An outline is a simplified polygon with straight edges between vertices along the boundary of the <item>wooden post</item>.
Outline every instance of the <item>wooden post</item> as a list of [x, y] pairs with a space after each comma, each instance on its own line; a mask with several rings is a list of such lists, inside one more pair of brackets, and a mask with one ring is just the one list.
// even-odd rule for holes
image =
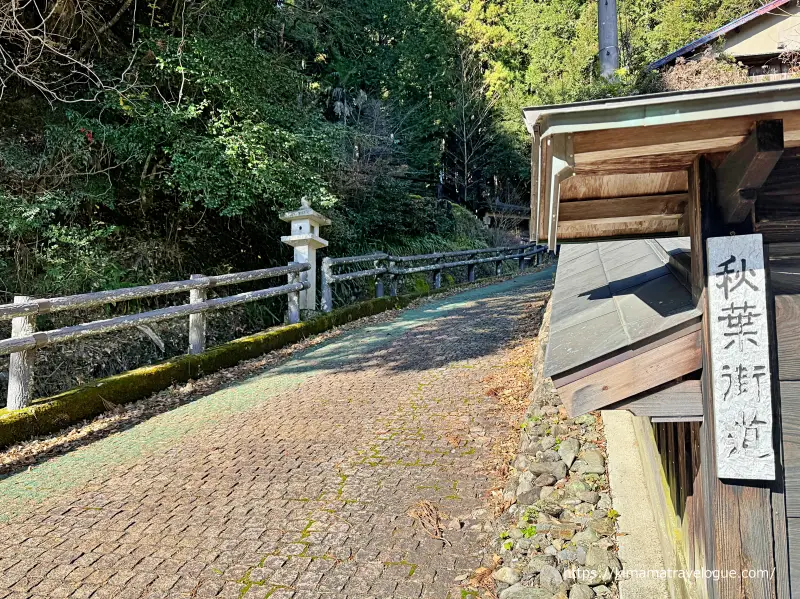
[[[30, 404], [32, 394], [33, 372], [35, 357], [35, 349], [10, 354], [7, 405], [7, 409], [12, 410], [20, 409]], [[35, 316], [21, 316], [12, 319], [12, 338], [25, 337], [31, 335], [35, 330]], [[33, 298], [26, 296], [14, 296], [14, 304], [30, 302]]]
[[323, 312], [331, 312], [333, 307], [332, 292], [332, 284], [331, 280], [332, 272], [332, 266], [330, 262], [330, 258], [326, 257], [322, 261], [321, 285], [322, 291], [322, 297], [321, 299]]
[[[287, 296], [288, 303], [287, 314], [287, 319], [289, 324], [295, 324], [300, 322], [300, 291], [288, 293]], [[290, 273], [287, 275], [289, 284], [300, 283], [300, 273]]]
[[525, 268], [526, 259], [524, 255], [519, 257], [518, 262], [518, 269], [522, 272]]
[[395, 268], [395, 262], [390, 259], [388, 263], [388, 267], [390, 274], [388, 275], [390, 287], [390, 296], [395, 297], [398, 293], [398, 275], [392, 274], [391, 275], [391, 271]]
[[[440, 269], [435, 271], [434, 272], [434, 288], [437, 289], [441, 288], [442, 278], [442, 270]], [[443, 261], [441, 259], [437, 261], [439, 262]]]
[[[717, 579], [707, 578], [705, 582], [708, 599], [726, 599], [730, 597], [747, 597], [751, 599], [771, 599], [775, 597], [775, 582], [767, 577], [743, 578], [741, 572], [753, 569], [772, 571], [774, 563], [770, 485], [717, 479], [716, 454], [710, 356], [710, 334], [708, 318], [704, 318], [702, 329], [703, 360], [702, 381], [704, 420], [700, 430], [700, 441], [702, 501], [702, 519], [705, 525], [704, 544], [705, 568], [712, 571], [735, 572], [734, 576]], [[692, 263], [692, 292], [699, 308], [708, 315], [708, 296], [706, 288], [706, 239], [726, 233], [720, 226], [722, 219], [716, 199], [715, 172], [705, 157], [697, 157], [689, 172], [689, 217]]]
[[[375, 294], [376, 298], [384, 297], [384, 288], [383, 275], [377, 275], [375, 283]], [[373, 264], [375, 269], [380, 268], [380, 264], [381, 260], [375, 260]]]
[[[502, 258], [496, 261], [495, 266], [495, 275], [499, 277], [502, 273]], [[501, 257], [503, 253], [501, 251], [500, 255]]]
[[[198, 313], [189, 315], [189, 354], [194, 355], [199, 354], [205, 351], [206, 341], [206, 330], [207, 318], [205, 313]], [[207, 289], [204, 288], [190, 290], [190, 304], [203, 303], [207, 298]], [[199, 279], [204, 277], [204, 275], [198, 274], [192, 274], [189, 279]]]
[[476, 265], [471, 263], [468, 267], [467, 275], [469, 283], [475, 282], [475, 269]]

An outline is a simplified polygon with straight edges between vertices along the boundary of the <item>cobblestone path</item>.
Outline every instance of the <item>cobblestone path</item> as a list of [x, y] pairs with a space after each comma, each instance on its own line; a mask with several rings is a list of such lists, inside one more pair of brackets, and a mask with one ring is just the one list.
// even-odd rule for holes
[[[393, 320], [356, 329], [294, 357], [260, 375], [0, 481], [0, 597], [111, 597], [115, 598], [234, 597], [282, 599], [357, 598], [461, 598], [455, 580], [479, 565], [485, 547], [486, 492], [495, 482], [486, 471], [492, 436], [503, 428], [495, 400], [485, 396], [482, 380], [499, 362], [524, 303], [549, 286], [550, 270], [430, 302]], [[431, 501], [444, 515], [444, 542], [431, 537], [407, 512], [422, 500]], [[464, 526], [446, 526], [458, 518]]]

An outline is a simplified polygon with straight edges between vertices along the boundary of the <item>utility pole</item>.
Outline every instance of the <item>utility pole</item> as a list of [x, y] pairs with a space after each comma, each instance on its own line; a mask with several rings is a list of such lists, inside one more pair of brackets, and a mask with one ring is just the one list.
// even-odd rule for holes
[[619, 67], [618, 30], [617, 7], [616, 0], [598, 0], [599, 49], [600, 68], [602, 77], [610, 81]]

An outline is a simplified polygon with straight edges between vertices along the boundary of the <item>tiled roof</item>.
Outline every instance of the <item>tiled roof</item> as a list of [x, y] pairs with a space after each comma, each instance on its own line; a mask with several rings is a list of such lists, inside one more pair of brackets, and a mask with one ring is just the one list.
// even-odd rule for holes
[[561, 248], [552, 300], [550, 335], [546, 356], [545, 371], [546, 376], [563, 375], [625, 350], [656, 335], [680, 328], [697, 321], [701, 313], [695, 308], [685, 280], [689, 255], [689, 238], [658, 240], [633, 240], [566, 245]]

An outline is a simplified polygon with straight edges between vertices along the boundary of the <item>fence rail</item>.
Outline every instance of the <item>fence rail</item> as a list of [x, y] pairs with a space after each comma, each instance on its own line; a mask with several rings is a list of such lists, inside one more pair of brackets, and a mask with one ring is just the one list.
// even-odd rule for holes
[[[300, 280], [300, 273], [311, 270], [311, 264], [292, 263], [286, 266], [215, 276], [194, 275], [188, 280], [47, 299], [35, 299], [24, 296], [15, 296], [15, 303], [0, 306], [0, 320], [12, 319], [12, 338], [0, 341], [0, 355], [10, 355], [7, 408], [18, 409], [30, 403], [35, 355], [37, 349], [78, 339], [141, 326], [189, 315], [189, 354], [197, 354], [205, 350], [206, 312], [227, 308], [255, 301], [284, 295], [288, 296], [288, 319], [290, 323], [299, 322], [299, 291], [309, 288], [310, 283]], [[124, 301], [153, 297], [190, 291], [190, 303], [40, 332], [35, 332], [35, 315], [80, 309]], [[207, 289], [241, 283], [272, 278], [286, 275], [289, 282], [284, 285], [207, 300]]]
[[[538, 262], [540, 255], [546, 251], [546, 247], [531, 243], [522, 245], [405, 256], [394, 256], [382, 253], [342, 258], [325, 258], [322, 262], [322, 310], [329, 313], [333, 307], [333, 285], [340, 282], [372, 277], [376, 278], [376, 298], [384, 295], [384, 278], [388, 279], [391, 295], [396, 295], [400, 276], [424, 272], [434, 272], [434, 287], [440, 289], [442, 270], [466, 266], [468, 270], [467, 275], [469, 282], [475, 282], [475, 265], [487, 263], [496, 263], [495, 274], [500, 274], [503, 260], [518, 259], [520, 269], [524, 268], [527, 262], [533, 258]], [[372, 262], [373, 268], [343, 273], [334, 273], [334, 267], [343, 265], [363, 263]], [[431, 264], [401, 268], [396, 265], [421, 261], [437, 261]], [[470, 259], [447, 262], [443, 260], [468, 256]], [[479, 258], [473, 257], [489, 253], [497, 255], [487, 258]]]

